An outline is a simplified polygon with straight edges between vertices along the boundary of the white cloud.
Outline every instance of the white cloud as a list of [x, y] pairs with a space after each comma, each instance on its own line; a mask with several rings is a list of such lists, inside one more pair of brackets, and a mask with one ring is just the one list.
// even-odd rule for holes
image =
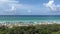
[[53, 11], [60, 11], [60, 4], [56, 5], [54, 1], [55, 0], [49, 0], [49, 2], [47, 3], [42, 4], [49, 9]]
[[[17, 2], [13, 0], [0, 0], [0, 9], [2, 9], [2, 11], [12, 11], [15, 10], [15, 8], [16, 6], [13, 5], [13, 4], [16, 4], [17, 5]], [[1, 11], [1, 10], [0, 11]]]
[[29, 10], [27, 11], [30, 13], [33, 11]]
[[0, 15], [3, 14], [14, 14], [19, 12], [23, 12], [19, 10], [21, 10], [21, 9], [25, 10], [30, 13], [31, 11], [32, 13], [31, 9], [34, 10], [41, 10], [35, 7], [35, 6], [24, 4], [19, 3], [19, 1], [13, 0], [0, 0]]
[[13, 5], [11, 8], [12, 11], [16, 9], [15, 8]]

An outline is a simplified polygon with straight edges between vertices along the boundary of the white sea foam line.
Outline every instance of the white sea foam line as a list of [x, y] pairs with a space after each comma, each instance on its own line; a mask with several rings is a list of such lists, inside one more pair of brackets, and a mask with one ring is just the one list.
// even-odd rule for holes
[[[11, 22], [15, 23], [21, 22], [23, 21], [1, 21], [0, 23], [3, 23], [1, 24], [8, 22], [13, 23]], [[59, 23], [60, 25], [60, 22], [55, 21], [49, 22], [50, 21], [46, 21], [44, 22], [38, 22], [41, 23]], [[32, 22], [35, 24], [37, 24], [37, 22]]]

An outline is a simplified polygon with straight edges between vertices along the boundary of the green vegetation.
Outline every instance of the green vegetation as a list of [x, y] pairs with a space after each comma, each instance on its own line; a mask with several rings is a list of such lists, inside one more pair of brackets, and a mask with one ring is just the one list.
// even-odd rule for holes
[[51, 24], [53, 25], [49, 24], [51, 25], [41, 25], [29, 26], [14, 26], [11, 28], [10, 28], [6, 26], [0, 26], [0, 34], [60, 34], [60, 24]]

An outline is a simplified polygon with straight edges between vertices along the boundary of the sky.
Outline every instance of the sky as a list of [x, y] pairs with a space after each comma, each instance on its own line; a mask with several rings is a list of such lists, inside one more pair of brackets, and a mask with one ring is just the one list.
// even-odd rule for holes
[[60, 0], [0, 0], [0, 15], [60, 15]]

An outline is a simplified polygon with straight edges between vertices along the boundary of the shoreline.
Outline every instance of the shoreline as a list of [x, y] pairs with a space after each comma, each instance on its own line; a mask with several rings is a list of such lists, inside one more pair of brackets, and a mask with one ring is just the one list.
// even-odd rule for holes
[[16, 21], [18, 22], [13, 22], [9, 21], [11, 22], [7, 21], [9, 22], [0, 22], [0, 24], [5, 25], [10, 25], [8, 24], [15, 25], [19, 25], [17, 24], [24, 25], [32, 25], [41, 24], [39, 25], [44, 24], [60, 24], [60, 22], [55, 22], [57, 21], [53, 22], [48, 22], [50, 21], [42, 22], [31, 22], [33, 21], [27, 22], [18, 21], [20, 22]]
[[60, 25], [60, 23], [52, 23], [48, 22], [42, 23], [40, 22], [36, 24], [29, 22], [31, 23], [26, 24], [28, 23], [0, 23], [0, 28], [2, 26], [6, 26], [10, 28], [14, 27], [15, 26], [31, 26], [42, 25], [54, 25], [55, 24]]

